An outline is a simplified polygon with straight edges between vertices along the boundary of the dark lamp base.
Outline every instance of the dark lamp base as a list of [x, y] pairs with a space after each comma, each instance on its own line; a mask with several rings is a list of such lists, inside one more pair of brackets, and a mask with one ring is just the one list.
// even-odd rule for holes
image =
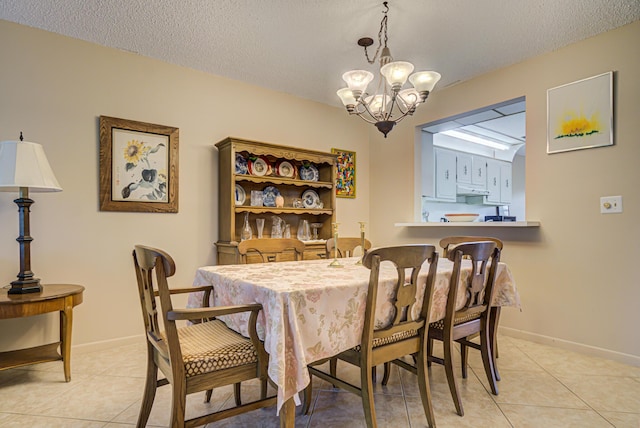
[[31, 279], [33, 280], [21, 281], [15, 281], [11, 283], [11, 287], [8, 291], [8, 294], [18, 294], [37, 293], [42, 291], [42, 287], [40, 283], [39, 279]]

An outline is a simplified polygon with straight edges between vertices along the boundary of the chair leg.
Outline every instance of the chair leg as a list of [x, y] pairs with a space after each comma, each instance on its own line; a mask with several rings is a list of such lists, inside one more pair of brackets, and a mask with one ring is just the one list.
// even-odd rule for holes
[[428, 376], [427, 359], [426, 355], [423, 353], [419, 353], [416, 363], [418, 371], [418, 378], [420, 394], [423, 407], [428, 424], [429, 427], [432, 428], [436, 426], [432, 403], [431, 393]]
[[261, 381], [261, 398], [262, 400], [266, 399], [267, 395], [267, 380], [266, 378]]
[[153, 357], [149, 354], [147, 365], [147, 369], [145, 385], [143, 398], [137, 423], [137, 428], [144, 428], [147, 424], [148, 420], [153, 404], [157, 387], [157, 376], [158, 370], [153, 361]]
[[377, 424], [374, 404], [373, 389], [373, 384], [371, 376], [371, 371], [366, 364], [362, 364], [360, 368], [361, 374], [361, 390], [362, 400], [366, 423], [368, 428], [377, 428]]
[[443, 342], [444, 354], [444, 362], [446, 375], [449, 387], [456, 410], [457, 414], [460, 416], [464, 416], [464, 412], [461, 399], [459, 393], [453, 367], [453, 344], [452, 340], [447, 340], [446, 337]]
[[310, 374], [310, 379], [309, 383], [304, 390], [304, 400], [302, 410], [302, 414], [307, 415], [310, 409], [311, 402], [312, 398], [312, 384], [313, 380]]
[[185, 424], [186, 393], [186, 386], [184, 380], [174, 380], [172, 387], [172, 403], [171, 422], [170, 424], [171, 428], [183, 428]]
[[337, 373], [337, 358], [334, 357], [329, 360], [330, 369], [330, 373], [332, 377], [335, 377]]
[[[330, 359], [329, 362], [330, 373], [332, 377], [337, 377], [337, 367], [338, 359], [335, 357], [334, 357]], [[333, 388], [336, 388], [336, 384], [332, 384]]]
[[467, 377], [468, 355], [468, 347], [460, 342], [461, 361], [462, 377], [462, 378], [466, 379]]
[[235, 383], [234, 386], [234, 395], [236, 406], [240, 406], [242, 404], [241, 401], [241, 383]]
[[382, 385], [386, 386], [390, 377], [391, 365], [391, 363], [389, 362], [385, 362], [384, 365], [384, 373], [382, 383]]
[[374, 365], [371, 369], [371, 375], [372, 381], [374, 384], [377, 380], [377, 367], [375, 366]]
[[212, 389], [210, 389], [206, 391], [205, 398], [205, 403], [209, 403], [211, 399], [212, 395]]
[[483, 328], [485, 323], [485, 318], [481, 322], [481, 353], [485, 372], [493, 394], [498, 396], [497, 380], [494, 365], [494, 356], [492, 352], [490, 333], [488, 328]]
[[432, 338], [428, 338], [427, 341], [427, 358], [426, 356], [427, 363], [427, 367], [431, 367], [431, 363], [430, 358], [432, 356], [433, 348], [433, 340]]
[[497, 332], [501, 310], [501, 307], [492, 307], [490, 311], [490, 324], [489, 328], [490, 334], [492, 355], [493, 359], [493, 363], [496, 380], [500, 382], [500, 377], [498, 369], [496, 360], [499, 356], [498, 349], [497, 336]]

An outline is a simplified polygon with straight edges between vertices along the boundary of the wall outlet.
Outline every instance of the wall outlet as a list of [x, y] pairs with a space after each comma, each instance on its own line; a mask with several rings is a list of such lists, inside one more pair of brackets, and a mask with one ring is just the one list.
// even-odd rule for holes
[[622, 205], [622, 196], [607, 196], [600, 198], [600, 211], [602, 214], [621, 213], [623, 212]]

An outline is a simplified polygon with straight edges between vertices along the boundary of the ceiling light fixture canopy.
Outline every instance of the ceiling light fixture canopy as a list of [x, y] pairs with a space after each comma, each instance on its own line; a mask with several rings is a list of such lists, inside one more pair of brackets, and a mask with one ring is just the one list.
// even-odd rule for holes
[[[414, 113], [418, 105], [425, 102], [429, 94], [442, 76], [434, 71], [422, 71], [411, 74], [414, 69], [414, 65], [405, 61], [394, 61], [387, 45], [388, 40], [387, 29], [389, 7], [387, 2], [383, 2], [385, 8], [378, 35], [378, 46], [374, 56], [371, 60], [366, 49], [375, 42], [370, 38], [362, 38], [358, 40], [358, 45], [364, 48], [366, 58], [369, 64], [374, 64], [380, 52], [380, 78], [375, 94], [371, 95], [365, 91], [375, 76], [371, 72], [364, 70], [354, 70], [346, 72], [342, 77], [349, 87], [338, 90], [337, 94], [349, 113], [357, 115], [367, 122], [375, 125], [379, 131], [383, 133], [385, 138], [397, 123], [407, 116]], [[413, 88], [402, 89], [408, 78]]]

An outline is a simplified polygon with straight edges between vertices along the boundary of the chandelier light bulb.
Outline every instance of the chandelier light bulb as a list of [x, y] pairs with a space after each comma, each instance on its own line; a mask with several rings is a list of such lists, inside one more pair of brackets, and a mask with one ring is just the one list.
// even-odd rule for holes
[[434, 71], [424, 71], [420, 72], [416, 72], [409, 77], [410, 82], [418, 92], [431, 92], [436, 84], [440, 80], [441, 76], [440, 74]]
[[380, 73], [386, 78], [387, 82], [392, 88], [396, 92], [400, 90], [400, 89], [414, 69], [413, 64], [403, 61], [395, 61], [385, 65], [380, 68]]
[[347, 84], [349, 88], [352, 92], [356, 100], [359, 98], [362, 93], [364, 93], [369, 83], [373, 80], [374, 76], [371, 72], [364, 70], [353, 70], [347, 72], [342, 75], [343, 79]]
[[356, 100], [354, 96], [353, 95], [353, 91], [349, 88], [344, 88], [340, 89], [336, 92], [345, 107], [349, 106], [353, 106], [356, 104]]

